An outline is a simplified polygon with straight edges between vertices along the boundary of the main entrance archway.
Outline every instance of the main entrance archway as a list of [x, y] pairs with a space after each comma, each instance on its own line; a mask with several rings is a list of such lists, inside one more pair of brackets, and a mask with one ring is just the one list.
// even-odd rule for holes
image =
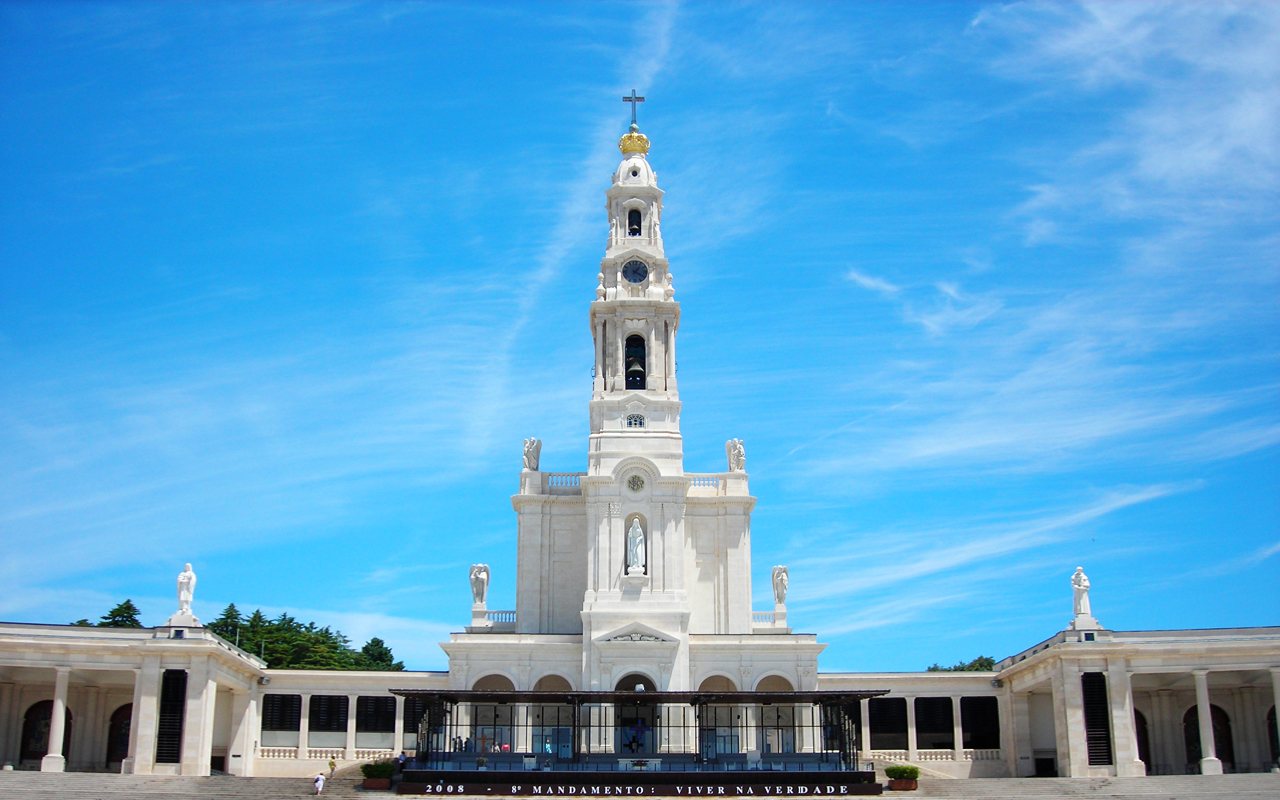
[[621, 756], [646, 755], [656, 752], [656, 730], [658, 722], [656, 706], [651, 702], [644, 702], [644, 692], [656, 692], [656, 686], [650, 678], [638, 673], [630, 673], [617, 682], [614, 690], [635, 692], [638, 698], [635, 703], [618, 703], [615, 707], [615, 750]]

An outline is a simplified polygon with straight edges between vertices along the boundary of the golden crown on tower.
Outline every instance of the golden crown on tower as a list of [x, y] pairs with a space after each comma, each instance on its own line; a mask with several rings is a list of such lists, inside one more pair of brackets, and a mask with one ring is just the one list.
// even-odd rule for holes
[[632, 123], [628, 132], [621, 137], [618, 143], [619, 150], [625, 155], [628, 156], [637, 154], [646, 155], [650, 148], [650, 143], [648, 137], [641, 133], [636, 123]]

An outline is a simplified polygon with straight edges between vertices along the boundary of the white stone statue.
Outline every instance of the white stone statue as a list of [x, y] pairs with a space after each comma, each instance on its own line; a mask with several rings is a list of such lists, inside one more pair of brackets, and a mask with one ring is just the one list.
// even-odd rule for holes
[[179, 606], [177, 614], [192, 616], [191, 605], [193, 600], [197, 579], [190, 563], [186, 563], [184, 569], [177, 577], [177, 590]]
[[789, 585], [789, 577], [788, 568], [783, 565], [778, 565], [773, 567], [772, 572], [772, 583], [775, 600], [776, 605], [784, 605]]
[[731, 439], [726, 442], [726, 452], [729, 470], [735, 472], [740, 472], [745, 471], [745, 465], [746, 457], [742, 439]]
[[1073, 590], [1073, 607], [1075, 616], [1092, 616], [1089, 597], [1090, 582], [1081, 565], [1077, 567], [1071, 578], [1071, 582]]
[[523, 449], [523, 468], [529, 470], [535, 471], [539, 469], [540, 457], [540, 452], [542, 444], [541, 440], [536, 438], [531, 437], [524, 440]]
[[606, 290], [604, 284], [604, 274], [602, 272], [598, 274], [598, 285], [596, 289], [596, 298], [599, 300], [603, 300], [606, 294]]
[[489, 584], [490, 572], [489, 568], [487, 564], [472, 564], [470, 571], [469, 576], [474, 605], [482, 606], [486, 603], [487, 589]]
[[632, 575], [645, 574], [645, 535], [638, 518], [633, 519], [626, 536], [627, 548], [627, 574]]

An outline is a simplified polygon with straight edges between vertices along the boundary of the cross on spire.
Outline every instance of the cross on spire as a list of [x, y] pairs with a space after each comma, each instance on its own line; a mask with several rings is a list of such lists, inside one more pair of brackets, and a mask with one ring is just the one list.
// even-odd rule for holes
[[622, 100], [631, 104], [631, 111], [632, 115], [631, 124], [633, 126], [637, 126], [637, 117], [636, 119], [637, 104], [645, 101], [644, 96], [638, 96], [634, 87], [630, 95], [631, 96], [623, 96]]

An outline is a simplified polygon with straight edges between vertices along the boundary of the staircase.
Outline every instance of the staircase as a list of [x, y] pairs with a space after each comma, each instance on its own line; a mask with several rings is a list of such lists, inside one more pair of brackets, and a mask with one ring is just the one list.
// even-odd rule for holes
[[[909, 800], [1022, 800], [1033, 798], [1112, 800], [1277, 800], [1280, 796], [1280, 774], [1242, 774], [1218, 776], [1157, 776], [1137, 778], [1066, 779], [1062, 778], [988, 779], [921, 779], [918, 792], [886, 792], [886, 796]], [[277, 800], [311, 795], [310, 778], [167, 777], [97, 773], [49, 773], [17, 771], [0, 773], [0, 800], [211, 800]], [[390, 792], [367, 792], [358, 787], [359, 779], [340, 776], [328, 782], [323, 797], [332, 800], [390, 798]]]
[[886, 796], [897, 796], [907, 800], [913, 796], [918, 799], [933, 798], [940, 800], [1023, 800], [1027, 798], [1050, 798], [1066, 800], [1073, 798], [1092, 798], [1096, 800], [1277, 800], [1280, 796], [1280, 774], [1234, 774], [1219, 776], [1202, 776], [1198, 775], [1076, 779], [1064, 778], [1018, 778], [935, 780], [922, 777], [917, 792], [886, 792]]
[[[0, 773], [0, 800], [193, 800], [274, 800], [312, 795], [312, 778], [239, 778], [227, 776], [203, 777], [186, 777], [131, 775], [104, 773], [14, 771]], [[339, 776], [327, 782], [322, 798], [333, 800], [360, 798], [367, 800], [380, 797], [392, 798], [391, 792], [367, 792], [357, 787], [361, 779]]]

